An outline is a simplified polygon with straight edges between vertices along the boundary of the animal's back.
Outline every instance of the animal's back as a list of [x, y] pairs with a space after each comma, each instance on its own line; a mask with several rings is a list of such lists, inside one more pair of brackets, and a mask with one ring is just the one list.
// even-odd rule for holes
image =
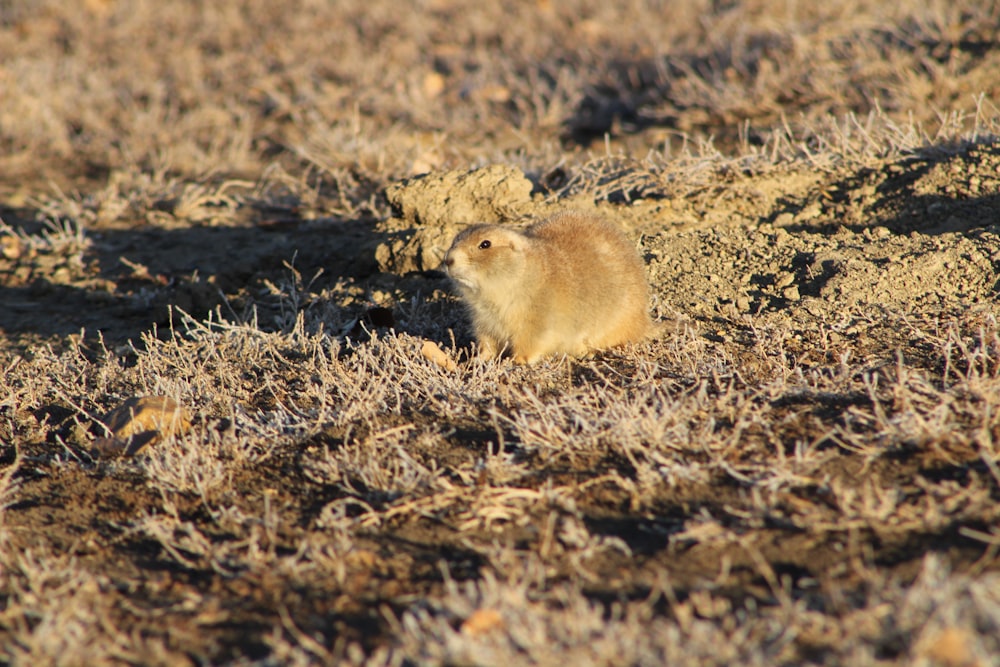
[[527, 230], [526, 235], [539, 241], [534, 249], [542, 261], [541, 271], [546, 288], [545, 304], [536, 304], [549, 313], [547, 324], [556, 347], [563, 345], [570, 349], [556, 350], [578, 354], [640, 340], [649, 334], [651, 325], [648, 313], [648, 286], [644, 265], [635, 247], [618, 227], [600, 217], [573, 212], [556, 215], [534, 225]]

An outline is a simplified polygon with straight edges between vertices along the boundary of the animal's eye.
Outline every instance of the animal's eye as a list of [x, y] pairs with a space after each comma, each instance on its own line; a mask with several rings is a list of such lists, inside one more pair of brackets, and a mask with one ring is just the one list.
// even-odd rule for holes
[[489, 240], [483, 240], [478, 246], [478, 248], [483, 250], [487, 249], [491, 247], [491, 241]]

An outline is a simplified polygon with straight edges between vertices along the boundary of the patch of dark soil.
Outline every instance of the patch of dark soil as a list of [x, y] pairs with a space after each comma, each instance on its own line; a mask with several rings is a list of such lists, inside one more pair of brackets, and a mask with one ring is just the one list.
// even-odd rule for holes
[[244, 316], [267, 292], [266, 283], [283, 274], [291, 282], [290, 266], [311, 280], [311, 289], [322, 289], [345, 277], [368, 276], [376, 269], [370, 220], [332, 220], [298, 221], [277, 228], [262, 221], [241, 226], [213, 227], [193, 225], [168, 228], [145, 225], [96, 230], [88, 235], [88, 246], [78, 256], [25, 251], [15, 258], [0, 256], [0, 300], [8, 306], [0, 310], [0, 331], [7, 333], [7, 342], [57, 339], [85, 330], [89, 336], [100, 334], [109, 345], [116, 345], [157, 327], [165, 330], [171, 323], [170, 306], [200, 318], [222, 305], [227, 316]]

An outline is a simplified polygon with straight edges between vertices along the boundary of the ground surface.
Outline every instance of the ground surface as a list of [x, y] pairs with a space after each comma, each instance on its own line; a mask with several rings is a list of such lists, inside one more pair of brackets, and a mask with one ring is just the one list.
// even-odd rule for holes
[[[396, 2], [114, 2], [53, 3], [0, 1], [0, 661], [13, 664], [868, 664], [987, 665], [1000, 653], [1000, 333], [997, 322], [1000, 257], [1000, 10], [989, 3], [827, 2], [822, 9], [781, 2], [516, 3], [518, 12], [435, 0], [400, 11]], [[585, 360], [552, 359], [529, 368], [474, 359], [465, 316], [436, 265], [454, 233], [469, 221], [529, 221], [565, 207], [596, 211], [623, 225], [647, 261], [659, 339]], [[168, 396], [185, 412], [171, 433], [141, 447], [108, 437], [106, 413], [141, 396]], [[454, 366], [421, 355], [427, 340], [442, 348]]]

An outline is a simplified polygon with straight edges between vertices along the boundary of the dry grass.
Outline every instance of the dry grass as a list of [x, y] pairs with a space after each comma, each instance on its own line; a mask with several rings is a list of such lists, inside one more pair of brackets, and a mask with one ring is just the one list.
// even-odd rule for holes
[[[324, 334], [307, 334], [301, 322], [289, 331], [268, 333], [250, 325], [199, 324], [162, 342], [150, 337], [128, 368], [106, 351], [71, 350], [60, 355], [40, 350], [7, 377], [13, 407], [64, 404], [69, 397], [81, 423], [124, 395], [160, 393], [199, 408], [194, 431], [137, 459], [95, 463], [80, 448], [16, 412], [27, 468], [75, 478], [75, 493], [109, 479], [136, 509], [107, 516], [97, 507], [85, 514], [112, 537], [108, 545], [73, 546], [74, 558], [8, 525], [4, 557], [10, 658], [33, 661], [73, 654], [87, 662], [168, 660], [173, 644], [209, 657], [220, 638], [230, 651], [271, 652], [275, 660], [357, 659], [365, 652], [303, 608], [320, 608], [333, 620], [356, 604], [374, 604], [379, 635], [394, 638], [368, 657], [377, 661], [551, 663], [558, 654], [603, 664], [655, 664], [674, 659], [763, 664], [825, 655], [824, 660], [868, 662], [888, 654], [915, 660], [946, 629], [967, 634], [969, 655], [981, 658], [996, 650], [995, 576], [966, 560], [962, 574], [952, 574], [947, 559], [927, 551], [916, 579], [877, 563], [911, 561], [906, 544], [997, 544], [996, 465], [1000, 379], [995, 322], [971, 332], [949, 326], [926, 364], [803, 370], [774, 361], [781, 353], [763, 341], [753, 352], [762, 379], [748, 386], [736, 376], [741, 364], [687, 332], [620, 357], [577, 364], [550, 363], [531, 370], [474, 361], [451, 373], [421, 358], [414, 337], [395, 333], [347, 350]], [[273, 629], [249, 646], [219, 634], [213, 624], [246, 617], [236, 601], [197, 582], [207, 577], [229, 589], [244, 580], [274, 602]], [[7, 503], [49, 504], [7, 476]], [[88, 558], [109, 549], [152, 562], [98, 566]], [[148, 623], [165, 614], [171, 621], [164, 637]]]
[[[94, 0], [78, 3], [0, 1], [0, 315], [0, 663], [21, 665], [218, 664], [856, 664], [987, 665], [1000, 653], [1000, 337], [996, 309], [1000, 167], [997, 66], [1000, 11], [991, 3], [774, 2], [516, 3], [516, 7], [429, 2], [298, 3]], [[550, 359], [532, 368], [475, 359], [461, 310], [439, 276], [379, 274], [372, 257], [388, 215], [387, 185], [418, 173], [498, 163], [518, 167], [534, 181], [537, 205], [595, 206], [633, 231], [650, 267], [654, 314], [668, 325], [659, 339], [583, 360]], [[127, 458], [100, 457], [93, 449], [103, 415], [132, 396], [168, 396], [191, 411], [192, 428]], [[420, 355], [429, 339], [459, 363], [449, 371]]]
[[995, 98], [996, 6], [973, 3], [896, 4], [847, 1], [820, 8], [746, 1], [712, 12], [712, 3], [520, 4], [516, 24], [505, 7], [460, 7], [442, 1], [399, 14], [393, 2], [346, 4], [334, 10], [314, 1], [276, 7], [256, 0], [218, 5], [99, 1], [69, 9], [55, 3], [10, 1], [2, 9], [4, 80], [7, 92], [0, 130], [6, 172], [72, 174], [100, 171], [169, 171], [196, 178], [218, 173], [257, 175], [272, 156], [302, 159], [325, 173], [348, 198], [368, 181], [381, 184], [411, 172], [502, 159], [559, 160], [557, 137], [600, 141], [608, 131], [631, 146], [671, 151], [712, 135], [721, 147], [743, 142], [765, 145], [788, 131], [823, 145], [829, 118], [882, 110], [904, 127], [910, 119], [933, 128], [969, 123], [979, 100], [989, 108]]

